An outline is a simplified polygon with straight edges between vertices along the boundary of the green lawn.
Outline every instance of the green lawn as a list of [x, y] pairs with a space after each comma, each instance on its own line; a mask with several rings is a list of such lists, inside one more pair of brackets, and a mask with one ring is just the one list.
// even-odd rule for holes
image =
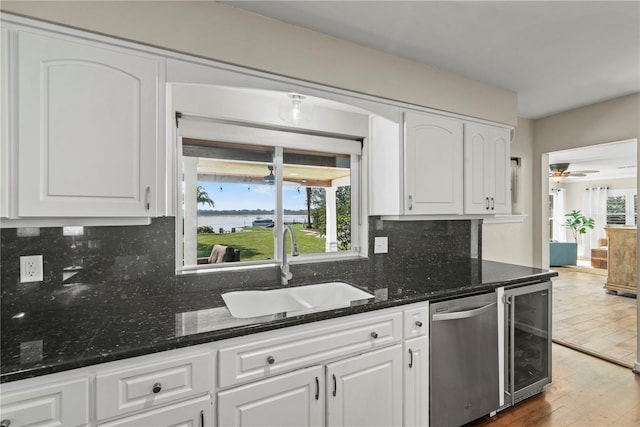
[[[198, 234], [198, 258], [209, 257], [214, 244], [230, 246], [240, 250], [241, 261], [273, 259], [274, 245], [273, 228], [251, 227], [243, 227], [244, 231], [233, 233], [214, 234], [204, 233]], [[302, 253], [316, 253], [325, 251], [325, 239], [307, 231], [304, 224], [292, 224], [296, 234], [299, 252]], [[288, 240], [287, 244], [290, 253], [290, 244]]]

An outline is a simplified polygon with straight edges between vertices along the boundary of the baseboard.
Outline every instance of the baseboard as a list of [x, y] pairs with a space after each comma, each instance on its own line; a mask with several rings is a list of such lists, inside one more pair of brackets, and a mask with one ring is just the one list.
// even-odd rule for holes
[[552, 341], [554, 343], [600, 359], [621, 366], [625, 368], [634, 370], [635, 372], [640, 373], [640, 365], [637, 361], [634, 365], [625, 361], [597, 352], [584, 347], [561, 339], [553, 338]]

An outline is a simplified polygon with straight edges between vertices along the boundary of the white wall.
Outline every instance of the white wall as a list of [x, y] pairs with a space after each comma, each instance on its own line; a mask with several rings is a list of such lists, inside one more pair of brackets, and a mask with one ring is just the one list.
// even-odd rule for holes
[[548, 236], [546, 225], [548, 186], [547, 174], [548, 170], [548, 163], [542, 164], [544, 154], [551, 152], [625, 140], [640, 138], [640, 93], [626, 96], [576, 109], [533, 121], [534, 142], [533, 159], [533, 179], [532, 183], [533, 203], [533, 258], [534, 266], [548, 268], [548, 246], [542, 236]]
[[512, 125], [517, 124], [517, 97], [514, 92], [485, 84], [406, 59], [398, 57], [212, 1], [1, 1], [0, 8], [4, 11], [97, 32], [176, 51], [372, 95]]
[[520, 213], [526, 215], [524, 221], [519, 223], [483, 224], [482, 259], [504, 262], [529, 266], [533, 265], [532, 238], [532, 196], [531, 192], [533, 140], [533, 121], [519, 117], [514, 140], [511, 145], [511, 157], [521, 157], [519, 200], [518, 205], [521, 209]]
[[566, 190], [565, 201], [565, 209], [568, 213], [572, 210], [583, 210], [583, 200], [585, 188], [592, 187], [607, 186], [611, 190], [635, 189], [637, 184], [637, 178], [621, 178], [619, 179], [591, 180], [582, 182], [566, 183], [561, 186]]

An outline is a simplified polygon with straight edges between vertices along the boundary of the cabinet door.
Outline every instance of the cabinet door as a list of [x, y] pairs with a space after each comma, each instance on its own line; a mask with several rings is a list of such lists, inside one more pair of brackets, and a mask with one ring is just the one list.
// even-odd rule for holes
[[98, 425], [100, 427], [177, 427], [175, 426], [203, 427], [212, 426], [213, 424], [211, 417], [211, 399], [208, 395], [200, 398], [145, 412], [137, 415]]
[[489, 150], [489, 132], [487, 126], [474, 123], [465, 123], [464, 128], [464, 212], [467, 214], [491, 214], [490, 187], [488, 180], [487, 171], [491, 169], [487, 164], [490, 158], [488, 154]]
[[363, 354], [327, 365], [327, 426], [361, 427], [382, 426], [402, 426], [402, 399], [402, 345], [398, 344], [393, 346]]
[[156, 162], [158, 135], [159, 60], [150, 56], [81, 39], [73, 39], [20, 31], [18, 35], [18, 143], [19, 147], [18, 174], [19, 192], [18, 215], [24, 217], [62, 216], [69, 217], [121, 217], [152, 216], [156, 195]]
[[429, 341], [428, 336], [424, 336], [407, 340], [404, 345], [404, 355], [405, 359], [404, 368], [404, 427], [424, 426], [429, 426], [429, 367], [428, 363], [429, 353]]
[[463, 154], [462, 121], [425, 114], [406, 112], [405, 120], [405, 214], [462, 214], [463, 170]]
[[502, 128], [492, 127], [489, 129], [490, 149], [490, 161], [491, 165], [490, 169], [491, 209], [492, 213], [497, 214], [511, 214], [511, 187], [510, 150], [510, 130]]
[[324, 399], [322, 391], [324, 387], [321, 366], [315, 366], [259, 381], [218, 393], [218, 427], [308, 427], [312, 426], [319, 427], [323, 426]]
[[11, 138], [13, 126], [10, 116], [10, 103], [12, 99], [12, 94], [10, 80], [10, 31], [2, 27], [0, 39], [1, 44], [0, 51], [0, 120], [0, 217], [8, 217], [11, 215], [12, 201], [12, 195], [16, 193], [12, 187], [13, 155], [13, 142]]

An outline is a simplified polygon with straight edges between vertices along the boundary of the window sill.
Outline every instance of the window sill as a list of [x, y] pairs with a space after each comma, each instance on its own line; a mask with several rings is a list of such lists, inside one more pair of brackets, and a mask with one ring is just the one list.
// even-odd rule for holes
[[[177, 276], [185, 275], [240, 271], [279, 268], [281, 263], [271, 260], [257, 261], [242, 263], [242, 262], [211, 264], [202, 264], [194, 266], [189, 266], [176, 271]], [[293, 257], [288, 253], [287, 260], [290, 265], [297, 265], [327, 262], [345, 261], [366, 260], [366, 256], [350, 252], [348, 253], [310, 254]]]

